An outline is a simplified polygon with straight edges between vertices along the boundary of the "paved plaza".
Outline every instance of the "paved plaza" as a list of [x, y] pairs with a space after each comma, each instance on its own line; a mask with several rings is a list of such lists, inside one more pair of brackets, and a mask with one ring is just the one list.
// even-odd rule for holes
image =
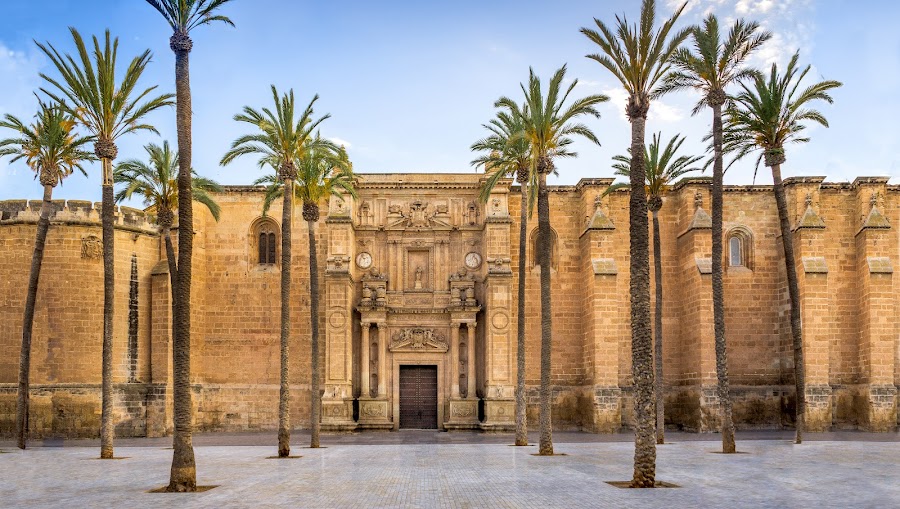
[[309, 508], [443, 507], [452, 508], [545, 508], [744, 507], [799, 508], [900, 507], [900, 437], [896, 434], [835, 433], [815, 436], [800, 447], [789, 442], [790, 433], [769, 432], [738, 435], [740, 455], [715, 454], [719, 446], [717, 435], [670, 434], [673, 443], [658, 447], [658, 479], [681, 486], [673, 489], [637, 490], [616, 488], [605, 482], [630, 480], [633, 448], [630, 435], [556, 434], [556, 457], [536, 457], [536, 447], [511, 447], [509, 436], [429, 432], [388, 433], [323, 436], [324, 448], [314, 450], [302, 447], [308, 435], [295, 432], [293, 453], [303, 455], [298, 459], [281, 460], [267, 459], [275, 450], [272, 434], [197, 435], [198, 484], [219, 486], [199, 494], [154, 494], [147, 491], [166, 485], [171, 458], [170, 439], [122, 439], [115, 452], [126, 459], [100, 462], [94, 441], [35, 441], [32, 448], [22, 453], [8, 442], [0, 442], [0, 467], [5, 479], [0, 486], [0, 508], [88, 507]]

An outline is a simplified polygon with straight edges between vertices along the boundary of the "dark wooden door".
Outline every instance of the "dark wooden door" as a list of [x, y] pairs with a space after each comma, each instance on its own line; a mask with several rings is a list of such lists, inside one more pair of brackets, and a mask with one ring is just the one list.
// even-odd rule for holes
[[400, 366], [400, 429], [437, 429], [437, 366], [417, 366]]

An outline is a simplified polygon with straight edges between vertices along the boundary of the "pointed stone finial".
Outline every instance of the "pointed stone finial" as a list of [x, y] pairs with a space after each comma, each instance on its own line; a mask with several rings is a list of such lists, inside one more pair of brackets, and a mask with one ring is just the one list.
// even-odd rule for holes
[[811, 193], [807, 193], [805, 198], [805, 202], [807, 207], [811, 207], [813, 202], [812, 194]]
[[873, 192], [870, 199], [870, 204], [873, 209], [877, 206], [879, 196], [879, 192]]
[[595, 210], [600, 209], [602, 203], [602, 199], [601, 195], [597, 195], [595, 198], [594, 203]]
[[703, 204], [703, 196], [700, 190], [696, 191], [696, 192], [694, 196], [694, 200], [695, 208], [696, 209], [702, 208]]

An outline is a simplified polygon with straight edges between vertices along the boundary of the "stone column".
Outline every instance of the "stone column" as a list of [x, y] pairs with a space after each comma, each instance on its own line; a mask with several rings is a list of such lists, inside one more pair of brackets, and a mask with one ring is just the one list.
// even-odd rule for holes
[[451, 398], [460, 398], [460, 374], [459, 335], [460, 323], [451, 323]]
[[475, 336], [476, 322], [467, 322], [468, 341], [467, 362], [466, 370], [467, 374], [467, 398], [470, 399], [476, 398], [475, 346]]
[[370, 397], [371, 393], [370, 386], [371, 379], [370, 366], [370, 351], [371, 347], [370, 342], [370, 323], [361, 323], [361, 348], [360, 352], [361, 374], [361, 396], [366, 397]]
[[387, 376], [386, 365], [387, 350], [386, 331], [376, 321], [375, 325], [378, 332], [378, 398], [387, 398], [386, 389], [386, 380]]

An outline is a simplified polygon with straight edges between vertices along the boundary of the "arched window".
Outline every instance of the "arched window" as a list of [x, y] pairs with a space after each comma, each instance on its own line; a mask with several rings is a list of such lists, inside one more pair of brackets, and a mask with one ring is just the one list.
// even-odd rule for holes
[[742, 238], [739, 236], [735, 235], [729, 238], [729, 266], [744, 266], [743, 253], [743, 245]]
[[[538, 228], [535, 228], [532, 232], [529, 253], [530, 259], [526, 262], [533, 268], [538, 266], [537, 249], [541, 241]], [[559, 256], [558, 251], [558, 237], [555, 231], [551, 227], [550, 234], [551, 232], [550, 240], [551, 246], [550, 251], [550, 265], [552, 270], [557, 270], [558, 266], [558, 260]]]
[[250, 248], [251, 263], [263, 266], [274, 266], [278, 264], [278, 257], [280, 252], [279, 237], [279, 227], [271, 218], [261, 218], [255, 221], [251, 229], [250, 236], [251, 250]]
[[738, 226], [729, 230], [726, 237], [728, 250], [727, 254], [728, 266], [731, 268], [743, 268], [752, 269], [752, 235], [749, 229], [742, 226]]

